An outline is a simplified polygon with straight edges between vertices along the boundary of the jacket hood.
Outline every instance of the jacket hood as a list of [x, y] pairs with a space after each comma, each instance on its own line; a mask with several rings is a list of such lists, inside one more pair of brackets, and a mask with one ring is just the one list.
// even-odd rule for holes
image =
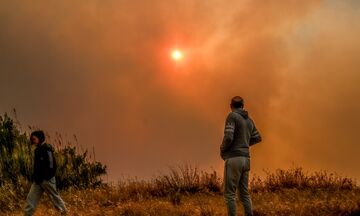
[[235, 109], [232, 111], [239, 114], [246, 119], [249, 117], [248, 114], [249, 113], [245, 110], [241, 108], [237, 108], [239, 109]]

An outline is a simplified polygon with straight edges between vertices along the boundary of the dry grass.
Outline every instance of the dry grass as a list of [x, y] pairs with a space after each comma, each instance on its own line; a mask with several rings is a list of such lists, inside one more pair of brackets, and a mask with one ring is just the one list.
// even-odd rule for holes
[[272, 173], [266, 170], [266, 178], [262, 179], [256, 176], [252, 178], [250, 185], [253, 192], [262, 191], [277, 191], [285, 189], [290, 189], [294, 188], [302, 190], [351, 190], [357, 188], [356, 181], [350, 178], [341, 176], [335, 173], [331, 173], [326, 171], [319, 171], [311, 173], [305, 171], [300, 167], [294, 167], [287, 170], [279, 169]]
[[[131, 200], [118, 199], [123, 196], [117, 193], [117, 188], [106, 188], [92, 190], [76, 191], [68, 191], [62, 192], [62, 196], [66, 201], [71, 215], [120, 215], [129, 216], [134, 215], [145, 216], [191, 215], [206, 216], [225, 215], [225, 204], [221, 195], [202, 194], [182, 195], [180, 204], [174, 205], [168, 197], [158, 198], [151, 198], [135, 200]], [[286, 189], [282, 191], [254, 193], [252, 195], [256, 215], [320, 215], [350, 215], [356, 211], [360, 203], [360, 190], [336, 191], [331, 193], [327, 191], [317, 191], [317, 192], [306, 190]], [[49, 200], [44, 198], [39, 207], [36, 215], [57, 215]], [[23, 215], [19, 209], [12, 212], [8, 212], [7, 215]], [[241, 215], [241, 206], [239, 209], [239, 215]]]
[[[90, 189], [81, 189], [69, 188], [61, 193], [70, 211], [70, 215], [112, 215], [135, 216], [183, 216], [187, 215], [204, 216], [226, 215], [226, 210], [221, 191], [221, 181], [216, 173], [210, 173], [202, 172], [191, 166], [185, 165], [171, 168], [167, 174], [162, 174], [150, 181], [127, 180], [115, 185], [105, 184], [99, 187]], [[254, 207], [255, 215], [302, 215], [306, 216], [320, 215], [355, 215], [360, 213], [360, 189], [353, 180], [323, 171], [312, 173], [305, 172], [300, 168], [294, 168], [287, 170], [280, 170], [270, 173], [263, 180], [255, 176], [251, 182], [251, 191]], [[3, 215], [22, 215], [21, 208], [24, 204], [26, 193], [22, 192], [18, 194], [10, 191], [17, 191], [11, 185], [7, 185], [8, 188], [4, 187], [0, 188], [0, 209]], [[38, 208], [36, 215], [58, 215], [49, 199], [44, 197]], [[239, 215], [242, 215], [242, 208], [239, 206]]]

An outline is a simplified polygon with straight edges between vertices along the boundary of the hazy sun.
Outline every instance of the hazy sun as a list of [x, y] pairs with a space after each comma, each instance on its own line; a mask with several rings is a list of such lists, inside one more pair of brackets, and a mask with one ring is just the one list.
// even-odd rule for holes
[[173, 60], [177, 61], [181, 60], [184, 56], [183, 57], [183, 52], [177, 49], [175, 51], [174, 49], [171, 53], [171, 56]]

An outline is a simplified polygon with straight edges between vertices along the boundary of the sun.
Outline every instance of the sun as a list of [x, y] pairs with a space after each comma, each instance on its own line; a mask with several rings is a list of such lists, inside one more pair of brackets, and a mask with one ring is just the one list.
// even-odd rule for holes
[[179, 60], [183, 59], [184, 55], [182, 51], [178, 49], [176, 49], [172, 51], [171, 54], [171, 58], [176, 61], [181, 61]]

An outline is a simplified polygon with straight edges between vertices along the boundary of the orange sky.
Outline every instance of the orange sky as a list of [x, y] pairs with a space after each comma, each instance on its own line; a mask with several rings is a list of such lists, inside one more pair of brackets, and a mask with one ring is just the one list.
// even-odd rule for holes
[[[359, 178], [360, 147], [357, 135], [360, 128], [360, 84], [360, 4], [357, 0], [339, 1], [332, 0], [316, 1], [262, 1], [258, 0], [230, 1], [213, 0], [201, 1], [152, 1], [108, 0], [70, 1], [41, 0], [37, 1], [0, 1], [0, 112], [5, 113], [16, 107], [21, 122], [26, 125], [34, 125], [52, 132], [59, 131], [70, 139], [72, 134], [76, 134], [81, 145], [85, 148], [95, 148], [96, 158], [109, 166], [109, 178], [114, 180], [124, 175], [148, 178], [170, 165], [188, 162], [206, 169], [212, 167], [220, 171], [222, 164], [218, 152], [222, 137], [224, 120], [229, 110], [229, 99], [236, 94], [245, 97], [246, 107], [263, 136], [264, 141], [252, 149], [252, 170], [261, 175], [263, 169], [287, 168], [294, 164], [300, 165], [308, 169], [326, 169]], [[174, 47], [183, 49], [186, 53], [182, 62], [175, 64], [168, 54]]]

